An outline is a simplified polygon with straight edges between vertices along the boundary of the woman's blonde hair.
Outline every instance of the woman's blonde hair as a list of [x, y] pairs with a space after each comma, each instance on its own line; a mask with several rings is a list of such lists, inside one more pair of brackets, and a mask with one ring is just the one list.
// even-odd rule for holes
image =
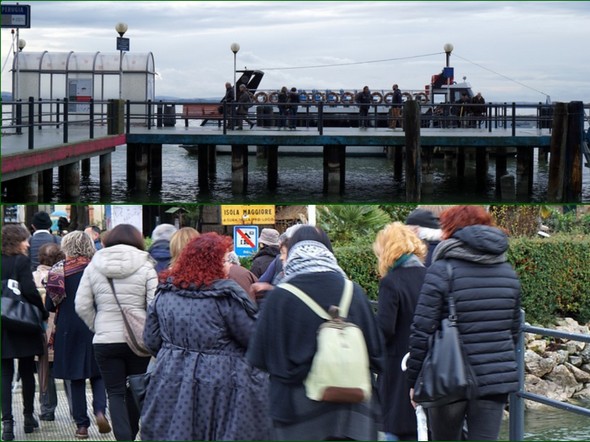
[[388, 273], [389, 269], [402, 255], [409, 254], [415, 254], [420, 260], [424, 260], [427, 252], [427, 247], [410, 228], [399, 222], [394, 222], [385, 226], [377, 235], [373, 246], [373, 250], [378, 260], [378, 271], [382, 278]]
[[175, 263], [181, 252], [188, 243], [192, 240], [201, 234], [195, 229], [191, 227], [183, 227], [177, 231], [173, 234], [170, 240], [170, 254], [171, 256], [170, 267]]
[[74, 258], [75, 257], [85, 257], [91, 259], [96, 251], [93, 241], [84, 231], [74, 231], [65, 235], [62, 239], [61, 244], [61, 248], [66, 257]]

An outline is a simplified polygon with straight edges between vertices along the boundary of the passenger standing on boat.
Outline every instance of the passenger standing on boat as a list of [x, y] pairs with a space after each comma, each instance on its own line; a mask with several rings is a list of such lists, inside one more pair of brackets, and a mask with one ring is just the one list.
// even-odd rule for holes
[[395, 130], [398, 126], [402, 128], [401, 119], [400, 121], [402, 106], [402, 94], [397, 84], [393, 84], [392, 89], [393, 89], [392, 106], [391, 113], [390, 128]]
[[[234, 110], [233, 106], [229, 105], [230, 106], [225, 106], [222, 104], [220, 107], [220, 113], [223, 114], [226, 112], [228, 113], [224, 116], [228, 129], [233, 129], [234, 125], [233, 117]], [[222, 99], [222, 103], [231, 103], [234, 102], [234, 89], [229, 81], [225, 83], [226, 92], [224, 98]]]
[[363, 128], [366, 129], [369, 125], [368, 115], [370, 107], [372, 100], [372, 96], [368, 86], [364, 86], [362, 91], [357, 94], [355, 98], [357, 103], [359, 104], [359, 128]]
[[296, 88], [292, 87], [287, 101], [291, 104], [287, 107], [288, 111], [288, 116], [289, 128], [292, 130], [296, 130], [296, 120], [298, 108], [298, 104], [300, 101], [299, 95]]
[[246, 85], [242, 84], [239, 88], [238, 104], [237, 117], [237, 126], [236, 130], [243, 130], [243, 119], [250, 125], [251, 130], [256, 123], [248, 118], [248, 113], [249, 109], [252, 105], [252, 96], [248, 90]]
[[286, 129], [286, 124], [288, 109], [287, 110], [288, 105], [287, 105], [289, 97], [287, 87], [283, 86], [280, 91], [278, 95], [278, 103], [279, 115], [278, 126], [279, 130]]
[[459, 117], [460, 127], [465, 128], [470, 126], [471, 102], [470, 98], [466, 92], [464, 92], [461, 98], [458, 103], [459, 105], [458, 109], [459, 109], [458, 115]]
[[472, 122], [471, 127], [476, 127], [481, 128], [481, 124], [485, 117], [486, 113], [485, 100], [480, 92], [476, 92], [478, 93], [472, 98], [472, 111], [474, 115], [474, 119]]

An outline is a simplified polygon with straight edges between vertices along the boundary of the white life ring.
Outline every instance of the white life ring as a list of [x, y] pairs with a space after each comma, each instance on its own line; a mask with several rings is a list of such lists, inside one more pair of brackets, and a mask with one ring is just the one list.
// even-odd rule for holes
[[268, 100], [268, 95], [264, 92], [257, 92], [254, 96], [255, 101], [258, 103], [266, 103]]
[[414, 94], [414, 98], [417, 102], [418, 101], [423, 104], [428, 103], [428, 96], [424, 93], [422, 92]]
[[268, 98], [270, 103], [276, 104], [277, 102], [278, 104], [278, 92], [274, 92], [270, 93]]
[[330, 104], [335, 104], [339, 102], [339, 98], [340, 98], [338, 94], [334, 92], [330, 92], [326, 94], [326, 99], [329, 105]]
[[383, 95], [379, 92], [372, 92], [371, 94], [372, 98], [372, 102], [375, 104], [381, 104], [383, 101]]
[[393, 92], [389, 92], [384, 95], [383, 100], [386, 104], [392, 104], [393, 100], [393, 96], [394, 96]]
[[344, 92], [341, 97], [341, 102], [345, 104], [349, 104], [354, 103], [354, 95], [352, 92], [346, 91], [348, 92]]

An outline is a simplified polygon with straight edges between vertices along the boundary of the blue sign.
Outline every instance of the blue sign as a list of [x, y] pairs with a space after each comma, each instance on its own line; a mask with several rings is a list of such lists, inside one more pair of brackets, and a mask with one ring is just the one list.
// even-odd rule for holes
[[30, 5], [7, 5], [1, 4], [1, 28], [30, 28]]
[[255, 254], [258, 249], [258, 226], [246, 225], [241, 226], [234, 226], [234, 252], [240, 257], [246, 257]]
[[130, 39], [128, 38], [121, 37], [117, 37], [117, 50], [122, 51], [129, 51], [130, 49]]

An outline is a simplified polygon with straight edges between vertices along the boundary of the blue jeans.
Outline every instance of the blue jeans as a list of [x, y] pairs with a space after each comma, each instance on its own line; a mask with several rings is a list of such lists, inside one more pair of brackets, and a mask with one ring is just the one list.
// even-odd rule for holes
[[501, 425], [506, 400], [502, 401], [481, 399], [466, 401], [462, 401], [439, 407], [435, 407], [427, 409], [428, 415], [428, 424], [432, 436], [432, 440], [462, 440], [463, 425], [466, 420], [467, 426], [467, 435], [466, 440], [497, 440]]

